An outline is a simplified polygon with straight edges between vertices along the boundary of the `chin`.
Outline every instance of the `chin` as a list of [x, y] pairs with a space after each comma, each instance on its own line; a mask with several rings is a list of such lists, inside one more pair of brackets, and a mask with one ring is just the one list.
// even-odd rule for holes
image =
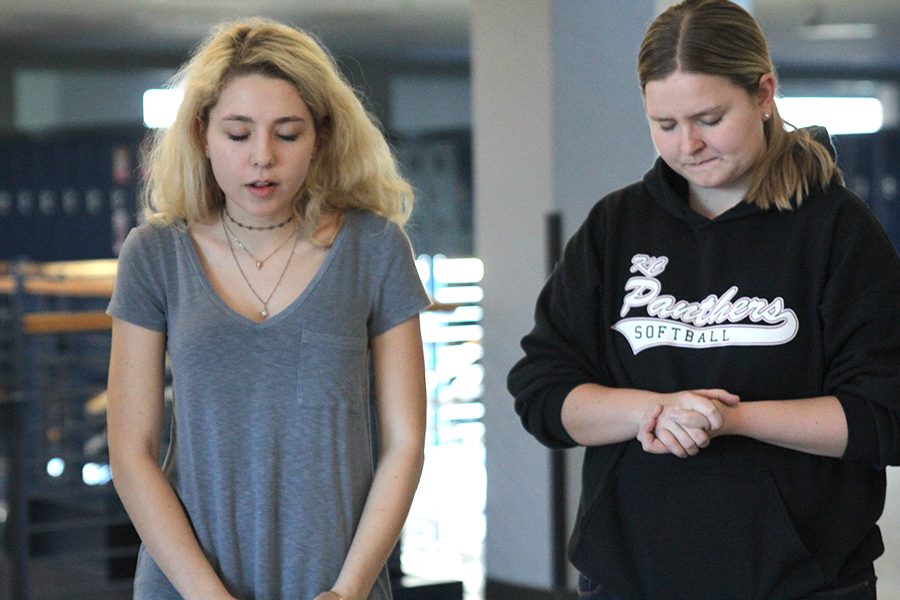
[[721, 174], [709, 173], [698, 174], [697, 173], [682, 174], [690, 183], [698, 187], [710, 189], [713, 188], [719, 188], [730, 187], [734, 181]]

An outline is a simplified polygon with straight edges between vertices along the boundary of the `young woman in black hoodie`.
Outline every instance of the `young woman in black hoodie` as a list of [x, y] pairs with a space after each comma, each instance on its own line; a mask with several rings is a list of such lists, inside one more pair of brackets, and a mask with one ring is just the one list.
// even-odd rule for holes
[[639, 51], [638, 72], [651, 134], [660, 157], [641, 181], [612, 193], [597, 203], [573, 238], [537, 301], [534, 329], [521, 341], [526, 355], [511, 369], [508, 385], [525, 428], [548, 447], [586, 446], [580, 508], [568, 555], [580, 574], [581, 597], [611, 600], [875, 598], [874, 561], [884, 550], [877, 522], [885, 502], [885, 468], [900, 461], [900, 258], [864, 204], [844, 187], [829, 141], [785, 124], [774, 101], [777, 80], [764, 35], [749, 13], [728, 0], [687, 0], [666, 10], [650, 25]]

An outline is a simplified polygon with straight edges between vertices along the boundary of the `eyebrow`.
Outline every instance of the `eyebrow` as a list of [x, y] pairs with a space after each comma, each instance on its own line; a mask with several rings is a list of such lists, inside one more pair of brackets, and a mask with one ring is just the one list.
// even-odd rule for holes
[[[251, 117], [237, 114], [229, 115], [222, 118], [222, 121], [230, 122], [249, 123], [253, 123], [254, 121]], [[286, 116], [278, 118], [274, 122], [275, 125], [290, 123], [303, 123], [307, 120], [300, 116]]]
[[[687, 119], [694, 119], [714, 114], [723, 112], [723, 107], [718, 105], [697, 112], [688, 116]], [[647, 116], [652, 120], [657, 121], [674, 121], [678, 119], [672, 117], [662, 117], [650, 115]]]

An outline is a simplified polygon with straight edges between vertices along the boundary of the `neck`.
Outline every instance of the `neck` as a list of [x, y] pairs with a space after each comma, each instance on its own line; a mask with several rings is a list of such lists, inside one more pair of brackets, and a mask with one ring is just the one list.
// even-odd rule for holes
[[717, 188], [699, 188], [691, 186], [689, 192], [689, 204], [692, 210], [710, 219], [714, 219], [738, 204], [744, 199], [747, 190], [742, 187], [725, 189]]

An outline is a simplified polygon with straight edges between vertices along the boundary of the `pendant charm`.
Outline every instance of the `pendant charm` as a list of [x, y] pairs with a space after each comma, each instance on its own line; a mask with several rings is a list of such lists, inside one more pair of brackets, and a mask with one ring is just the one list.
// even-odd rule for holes
[[257, 260], [255, 264], [256, 264], [256, 267], [258, 270], [262, 268], [263, 264], [263, 262]]
[[268, 308], [264, 308], [259, 312], [260, 316], [264, 319], [268, 317], [269, 313], [267, 309]]

